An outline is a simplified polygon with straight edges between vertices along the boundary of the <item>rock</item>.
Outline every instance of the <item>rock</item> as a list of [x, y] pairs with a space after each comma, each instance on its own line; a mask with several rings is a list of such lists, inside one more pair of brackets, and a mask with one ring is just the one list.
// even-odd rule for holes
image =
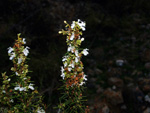
[[116, 86], [115, 85], [111, 87], [113, 88], [111, 89], [116, 90]]
[[96, 88], [97, 88], [96, 92], [100, 94], [101, 93], [103, 93], [104, 89], [101, 87], [99, 86], [101, 85], [97, 85]]
[[138, 83], [140, 87], [143, 91], [148, 92], [150, 91], [150, 79], [146, 78], [139, 78], [138, 81]]
[[126, 86], [130, 88], [134, 87], [134, 83], [128, 83]]
[[121, 108], [121, 109], [125, 109], [123, 110], [127, 109], [126, 105], [122, 105]]
[[144, 67], [149, 70], [150, 68], [150, 62], [147, 62]]
[[107, 104], [104, 100], [100, 100], [97, 98], [96, 97], [94, 102], [96, 103], [90, 104], [94, 107], [90, 107], [90, 113], [110, 113], [110, 112], [109, 108]]
[[110, 110], [109, 109], [107, 105], [105, 105], [102, 109], [102, 113], [109, 113]]
[[145, 98], [145, 101], [150, 103], [150, 99], [149, 95], [145, 95], [144, 100]]
[[115, 86], [119, 88], [122, 88], [124, 84], [122, 79], [116, 77], [112, 77], [108, 79], [108, 83], [113, 86]]
[[150, 90], [150, 85], [144, 85], [142, 89], [143, 89], [143, 91], [149, 92]]
[[123, 99], [121, 91], [113, 91], [110, 89], [108, 89], [103, 92], [105, 93], [103, 93], [106, 98], [107, 101], [113, 105], [117, 105], [123, 103], [124, 102]]
[[124, 79], [125, 81], [129, 82], [133, 82], [133, 79], [130, 77], [125, 76]]
[[150, 107], [149, 107], [142, 113], [150, 113]]
[[124, 60], [118, 59], [120, 60], [116, 60], [116, 65], [119, 66], [123, 66], [124, 62]]

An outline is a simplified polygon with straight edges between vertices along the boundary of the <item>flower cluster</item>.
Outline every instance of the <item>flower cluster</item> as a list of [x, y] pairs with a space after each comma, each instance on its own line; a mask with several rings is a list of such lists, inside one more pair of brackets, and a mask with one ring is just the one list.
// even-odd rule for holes
[[59, 109], [63, 110], [63, 112], [67, 113], [74, 112], [78, 112], [80, 111], [82, 113], [86, 111], [82, 108], [84, 108], [81, 101], [83, 101], [82, 98], [82, 89], [83, 83], [84, 85], [86, 80], [87, 82], [87, 76], [83, 71], [84, 67], [82, 62], [81, 59], [83, 55], [85, 56], [89, 55], [88, 54], [89, 49], [85, 48], [86, 49], [81, 49], [80, 46], [84, 39], [85, 38], [81, 37], [82, 33], [82, 31], [85, 31], [85, 22], [84, 22], [79, 19], [77, 20], [79, 21], [73, 21], [71, 25], [69, 25], [65, 20], [64, 22], [66, 25], [67, 29], [66, 31], [64, 30], [58, 32], [64, 34], [62, 35], [67, 35], [66, 42], [68, 46], [67, 51], [67, 52], [63, 58], [62, 57], [63, 66], [61, 66], [61, 76], [63, 80], [64, 84], [62, 87], [65, 91], [64, 95], [60, 98], [61, 101], [65, 100], [59, 105]]
[[[27, 91], [27, 88], [25, 87], [20, 87], [20, 85], [18, 85], [13, 89], [16, 90], [23, 91]], [[28, 89], [34, 90], [33, 84], [31, 82], [28, 87]]]
[[79, 18], [77, 22], [73, 21], [71, 25], [71, 29], [74, 29], [77, 24], [84, 32], [85, 30], [86, 23], [82, 21], [81, 21]]
[[20, 35], [22, 34], [18, 34], [18, 38], [15, 42], [14, 46], [8, 48], [8, 55], [10, 56], [9, 59], [12, 60], [12, 61], [14, 65], [11, 69], [13, 71], [13, 75], [9, 76], [13, 79], [11, 83], [10, 82], [11, 79], [3, 73], [3, 86], [5, 87], [0, 88], [0, 92], [1, 91], [3, 95], [0, 96], [0, 100], [7, 97], [7, 101], [8, 100], [10, 101], [6, 103], [4, 101], [0, 101], [0, 104], [8, 107], [9, 112], [32, 112], [30, 111], [34, 112], [43, 111], [39, 113], [44, 113], [46, 112], [42, 109], [43, 105], [42, 102], [41, 97], [36, 89], [35, 87], [34, 89], [34, 85], [30, 80], [30, 76], [27, 76], [28, 70], [28, 65], [26, 64], [26, 60], [29, 53], [29, 49], [30, 49], [28, 46], [24, 47], [24, 44], [26, 44], [25, 38], [20, 38]]
[[[26, 75], [28, 72], [28, 65], [26, 64], [25, 63], [27, 57], [29, 53], [29, 49], [31, 49], [27, 46], [25, 47], [22, 45], [26, 44], [25, 38], [21, 39], [23, 38], [20, 38], [20, 35], [22, 34], [18, 34], [18, 41], [17, 39], [13, 47], [14, 48], [10, 47], [8, 49], [8, 54], [10, 57], [9, 59], [13, 61], [14, 65], [15, 66], [10, 69], [13, 71], [14, 71], [15, 75], [20, 77], [18, 77], [19, 80], [15, 87], [14, 86], [14, 90], [24, 91], [28, 91], [26, 90], [29, 89], [34, 90], [33, 84], [29, 83], [31, 84], [27, 85], [28, 83], [28, 79], [29, 81], [30, 77], [26, 77]], [[24, 88], [23, 86], [24, 84]]]
[[83, 33], [79, 30], [85, 30], [85, 22], [82, 22], [79, 18], [77, 22], [73, 21], [71, 25], [71, 27], [65, 20], [65, 22], [69, 28], [68, 27], [68, 31], [63, 31], [63, 30], [58, 33], [68, 34], [66, 41], [68, 46], [67, 51], [67, 53], [62, 59], [64, 66], [61, 67], [61, 77], [66, 80], [67, 80], [67, 87], [70, 86], [76, 85], [80, 85], [80, 86], [84, 84], [87, 79], [87, 75], [84, 74], [83, 69], [83, 62], [82, 64], [81, 59], [82, 55], [87, 56], [88, 54], [88, 50], [87, 48], [82, 50], [81, 52], [81, 49], [79, 47], [84, 40], [85, 39], [80, 37], [80, 35]]

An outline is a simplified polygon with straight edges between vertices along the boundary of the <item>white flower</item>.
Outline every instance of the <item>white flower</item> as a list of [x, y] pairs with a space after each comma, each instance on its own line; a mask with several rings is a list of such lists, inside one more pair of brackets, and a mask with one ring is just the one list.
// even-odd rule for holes
[[79, 85], [81, 86], [86, 83], [82, 81]]
[[13, 48], [11, 47], [8, 48], [8, 53], [11, 53], [13, 50]]
[[72, 63], [68, 65], [73, 68], [75, 67], [75, 66], [74, 62], [73, 61]]
[[75, 54], [78, 58], [79, 57], [78, 52], [78, 50], [75, 50]]
[[79, 19], [78, 20], [78, 24], [83, 31], [85, 31], [85, 24], [86, 26], [85, 22], [84, 22]]
[[72, 46], [71, 52], [74, 53], [75, 48], [76, 47]]
[[72, 33], [71, 37], [70, 35], [70, 40], [73, 40], [74, 38], [74, 33]]
[[15, 101], [12, 99], [9, 101], [13, 103]]
[[64, 73], [64, 69], [62, 65], [61, 68], [61, 74]]
[[64, 56], [62, 60], [63, 62], [67, 60], [67, 56]]
[[68, 71], [71, 71], [72, 68], [68, 67]]
[[11, 55], [9, 59], [11, 60], [15, 57], [15, 53], [13, 53], [15, 52], [11, 53]]
[[29, 85], [29, 89], [34, 90], [33, 84], [30, 83]]
[[81, 41], [84, 41], [84, 38], [81, 38]]
[[65, 68], [67, 66], [67, 62], [65, 62], [64, 65]]
[[71, 47], [69, 46], [67, 50], [68, 52], [71, 51]]
[[23, 51], [24, 55], [27, 56], [29, 52], [28, 48], [29, 49], [31, 49], [27, 46]]
[[24, 87], [20, 87], [18, 84], [14, 89], [14, 90], [25, 91], [26, 91], [26, 88]]
[[75, 66], [74, 62], [72, 62], [71, 67], [74, 68]]
[[25, 38], [22, 39], [24, 40], [22, 40], [25, 45], [26, 43]]
[[18, 72], [16, 72], [14, 73], [18, 76], [19, 75]]
[[24, 87], [20, 87], [20, 89], [18, 90], [22, 91], [26, 91], [26, 88]]
[[86, 81], [87, 81], [87, 80], [86, 76], [88, 75], [84, 75], [83, 79]]
[[74, 52], [75, 47], [70, 45], [69, 46], [67, 51], [70, 52], [70, 50], [73, 54]]
[[22, 61], [22, 58], [18, 58], [18, 63], [19, 65]]
[[81, 28], [84, 32], [85, 31], [85, 27], [82, 26]]
[[63, 66], [61, 66], [61, 76], [64, 80], [65, 77], [64, 70]]
[[[86, 26], [85, 22], [84, 22], [79, 19], [78, 19], [77, 23], [84, 32], [85, 30], [85, 24]], [[77, 22], [73, 21], [71, 25], [72, 30], [75, 26], [75, 23]]]
[[45, 111], [41, 108], [43, 107], [38, 107], [37, 113], [45, 113]]
[[75, 21], [73, 21], [71, 25], [72, 30], [75, 26]]
[[6, 91], [4, 90], [1, 92], [6, 93]]
[[12, 80], [10, 79], [9, 77], [8, 81]]
[[75, 62], [78, 63], [79, 59], [78, 61], [78, 57], [75, 57]]
[[86, 57], [88, 53], [89, 55], [88, 50], [90, 49], [85, 48], [87, 49], [84, 49], [82, 52]]
[[26, 44], [25, 38], [23, 38], [23, 43]]
[[26, 80], [28, 78], [25, 77], [22, 79]]
[[65, 78], [65, 74], [63, 74], [65, 73], [61, 74], [61, 77], [64, 79]]

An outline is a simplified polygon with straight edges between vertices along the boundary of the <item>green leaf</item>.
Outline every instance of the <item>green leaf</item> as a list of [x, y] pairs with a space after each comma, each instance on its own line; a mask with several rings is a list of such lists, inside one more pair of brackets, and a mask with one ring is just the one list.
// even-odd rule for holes
[[77, 40], [76, 43], [79, 45], [81, 45], [81, 40]]

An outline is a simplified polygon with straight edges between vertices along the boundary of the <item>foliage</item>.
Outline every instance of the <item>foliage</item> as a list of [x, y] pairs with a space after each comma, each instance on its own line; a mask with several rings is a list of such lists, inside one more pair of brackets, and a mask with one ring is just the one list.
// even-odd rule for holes
[[25, 112], [29, 113], [30, 112], [35, 113], [39, 112], [44, 113], [46, 112], [41, 108], [45, 106], [42, 104], [42, 98], [39, 94], [36, 88], [35, 89], [31, 80], [30, 82], [31, 77], [29, 76], [27, 76], [28, 70], [28, 65], [26, 64], [26, 60], [29, 53], [29, 47], [25, 47], [22, 45], [26, 44], [25, 38], [20, 38], [20, 34], [18, 34], [18, 39], [16, 40], [14, 45], [13, 48], [11, 47], [8, 48], [8, 55], [11, 57], [8, 59], [12, 60], [12, 61], [14, 65], [11, 69], [12, 71], [12, 75], [8, 76], [4, 72], [2, 75], [2, 85], [0, 88], [0, 101], [1, 109], [8, 110], [9, 113], [14, 113]]
[[73, 21], [73, 22], [71, 25], [71, 27], [65, 20], [64, 22], [66, 25], [67, 30], [66, 31], [64, 30], [58, 32], [64, 34], [62, 35], [67, 35], [67, 39], [66, 40], [68, 47], [67, 52], [63, 58], [62, 60], [64, 66], [61, 67], [61, 76], [63, 80], [63, 86], [59, 89], [63, 89], [64, 91], [63, 95], [59, 98], [60, 100], [60, 105], [57, 107], [64, 113], [84, 113], [88, 111], [86, 109], [85, 111], [85, 106], [83, 102], [84, 101], [86, 101], [83, 98], [82, 93], [84, 89], [83, 86], [87, 80], [87, 75], [84, 74], [83, 69], [84, 69], [83, 64], [81, 60], [82, 55], [85, 55], [85, 57], [88, 53], [88, 49], [81, 49], [80, 46], [82, 42], [83, 40], [84, 42], [84, 38], [81, 38], [80, 35], [82, 35], [82, 31], [81, 30], [85, 31], [85, 23], [78, 19], [78, 21], [77, 22]]

